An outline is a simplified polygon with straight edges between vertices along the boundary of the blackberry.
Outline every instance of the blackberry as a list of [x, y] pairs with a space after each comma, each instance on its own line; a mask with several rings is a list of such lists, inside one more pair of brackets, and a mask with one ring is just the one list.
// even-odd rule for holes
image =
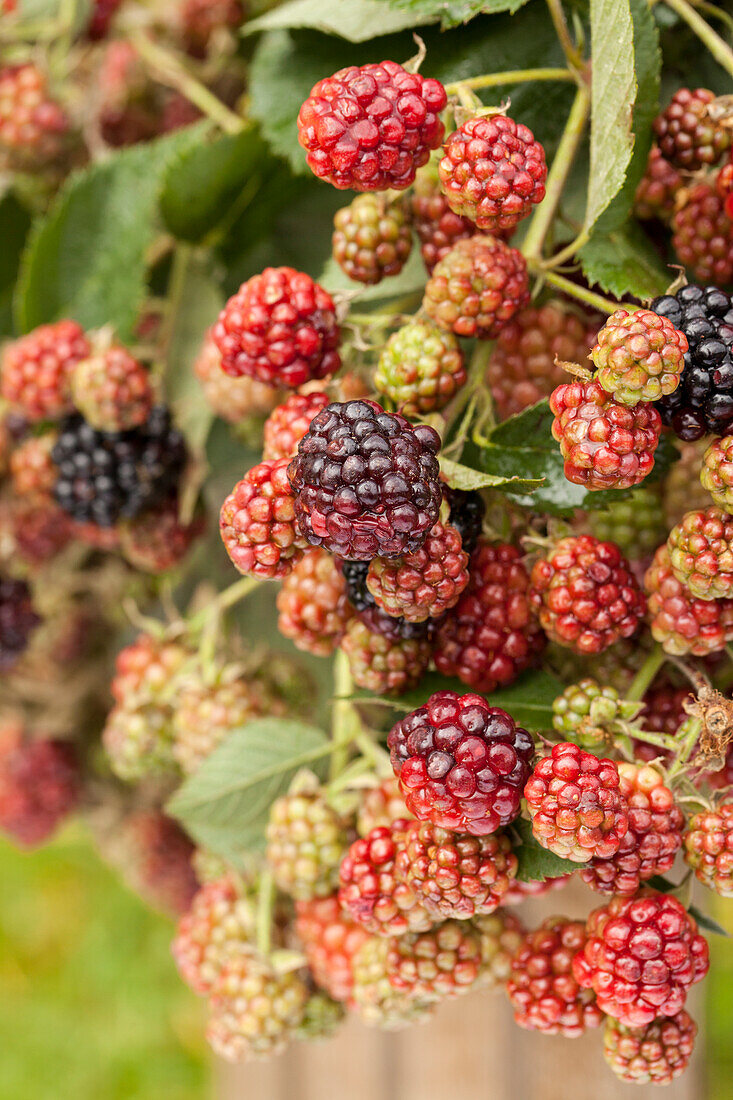
[[370, 194], [360, 194], [350, 204], [336, 212], [334, 220], [334, 232], [332, 240], [333, 257], [351, 280], [369, 285], [377, 284], [385, 277], [398, 275], [408, 258], [412, 247], [412, 238], [407, 205], [404, 200], [389, 202], [383, 197]]
[[484, 836], [513, 821], [519, 812], [522, 791], [530, 775], [534, 750], [533, 738], [503, 710], [490, 706], [480, 695], [440, 691], [432, 695], [423, 706], [407, 715], [393, 727], [388, 737], [392, 765], [408, 808], [421, 821], [429, 820], [441, 828], [469, 833], [474, 836]]
[[544, 149], [527, 127], [502, 114], [487, 116], [480, 115], [469, 119], [449, 136], [443, 148], [443, 156], [439, 163], [440, 180], [450, 206], [454, 212], [475, 222], [479, 229], [490, 232], [511, 229], [531, 212], [532, 206], [544, 199], [547, 171]]
[[441, 144], [445, 129], [439, 115], [448, 102], [445, 90], [439, 81], [408, 72], [396, 62], [387, 60], [381, 63], [347, 67], [318, 82], [300, 109], [298, 120], [298, 139], [307, 154], [307, 163], [315, 175], [340, 189], [367, 191], [394, 189], [403, 190], [412, 184], [417, 169], [427, 162], [431, 151]]
[[449, 523], [458, 530], [461, 537], [463, 549], [470, 557], [475, 549], [482, 532], [484, 518], [486, 511], [486, 505], [480, 493], [476, 490], [468, 491], [445, 486], [443, 492], [449, 506]]
[[702, 88], [694, 90], [682, 87], [677, 91], [666, 108], [654, 121], [654, 130], [661, 153], [673, 167], [693, 172], [707, 165], [715, 164], [730, 144], [730, 134], [725, 128], [711, 118], [708, 108], [715, 98], [713, 91]]
[[436, 431], [426, 425], [413, 426], [402, 415], [386, 413], [376, 402], [358, 400], [331, 404], [316, 415], [287, 471], [296, 499], [296, 518], [301, 533], [312, 545], [323, 545], [327, 550], [345, 559], [370, 560], [376, 556], [396, 557], [421, 548], [437, 519], [441, 501], [437, 453], [441, 440]]
[[347, 625], [341, 646], [348, 658], [352, 677], [356, 686], [378, 694], [387, 695], [400, 694], [417, 687], [430, 662], [431, 646], [425, 635], [412, 638], [387, 635], [355, 617]]
[[347, 600], [356, 612], [360, 620], [370, 631], [384, 636], [393, 641], [401, 639], [410, 640], [424, 640], [433, 623], [412, 623], [401, 617], [389, 615], [378, 607], [375, 600], [367, 586], [367, 580], [370, 562], [360, 562], [340, 561], [340, 565], [345, 583]]
[[446, 406], [465, 383], [467, 378], [463, 355], [456, 337], [428, 321], [413, 320], [391, 335], [380, 356], [374, 379], [375, 388], [390, 399], [406, 416], [415, 417], [436, 411]]
[[155, 406], [143, 426], [122, 432], [105, 433], [96, 430], [79, 416], [71, 416], [64, 421], [51, 457], [60, 470], [54, 489], [55, 498], [64, 511], [80, 522], [92, 522], [102, 527], [112, 527], [120, 518], [131, 518], [167, 499], [178, 483], [187, 457], [183, 435], [172, 426], [169, 411], [163, 406]]
[[340, 565], [345, 584], [347, 599], [356, 612], [361, 612], [376, 606], [375, 600], [367, 588], [367, 576], [369, 568], [369, 562], [363, 561], [342, 561]]
[[727, 286], [733, 282], [733, 227], [727, 212], [727, 204], [711, 183], [701, 182], [680, 192], [676, 201], [676, 209], [672, 221], [672, 247], [679, 261], [696, 280]]
[[689, 346], [680, 383], [676, 390], [656, 403], [663, 420], [684, 441], [694, 441], [707, 434], [723, 435], [733, 421], [733, 303], [731, 296], [713, 286], [687, 285], [673, 295], [665, 295], [654, 300], [649, 307], [656, 313], [668, 318], [687, 338]]
[[643, 485], [636, 488], [626, 499], [611, 502], [603, 511], [593, 512], [588, 516], [588, 526], [591, 534], [602, 542], [614, 542], [631, 561], [648, 558], [665, 539], [669, 529], [662, 514], [662, 499], [659, 485]]
[[12, 667], [28, 645], [31, 633], [41, 621], [32, 604], [30, 590], [25, 581], [0, 576], [0, 673]]

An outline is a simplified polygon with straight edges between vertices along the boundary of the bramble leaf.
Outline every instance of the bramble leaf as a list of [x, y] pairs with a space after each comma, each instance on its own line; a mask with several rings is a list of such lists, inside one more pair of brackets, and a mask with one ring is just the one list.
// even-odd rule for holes
[[298, 721], [276, 718], [263, 718], [254, 720], [234, 731], [204, 761], [198, 771], [187, 778], [168, 803], [167, 810], [179, 819], [193, 838], [216, 853], [230, 859], [245, 851], [261, 848], [264, 843], [264, 831], [271, 802], [286, 790], [297, 770], [322, 758], [330, 752], [330, 743], [321, 730]]

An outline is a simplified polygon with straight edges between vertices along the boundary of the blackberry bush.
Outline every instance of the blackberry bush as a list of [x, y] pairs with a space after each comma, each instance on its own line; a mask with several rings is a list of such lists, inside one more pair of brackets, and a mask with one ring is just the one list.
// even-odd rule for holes
[[[623, 1082], [669, 1082], [688, 1064], [695, 1032], [684, 998], [709, 967], [706, 937], [733, 894], [730, 842], [733, 606], [733, 183], [730, 30], [707, 3], [608, 4], [584, 4], [344, 1], [307, 27], [314, 4], [204, 0], [43, 4], [0, 0], [0, 831], [26, 848], [43, 841], [75, 810], [89, 822], [102, 854], [148, 904], [180, 916], [172, 950], [183, 977], [205, 1001], [209, 1044], [232, 1062], [276, 1055], [290, 1043], [328, 1038], [349, 1014], [384, 1030], [414, 1025], [459, 992], [506, 988], [518, 1024], [538, 1033], [588, 1037]], [[572, 907], [586, 885], [604, 904], [586, 920]], [[552, 891], [554, 918], [534, 920], [531, 907]], [[20, 872], [8, 893], [32, 919]], [[688, 907], [690, 875], [709, 888]], [[586, 1093], [567, 1066], [564, 1092]], [[102, 1069], [97, 1092], [115, 1092]]]

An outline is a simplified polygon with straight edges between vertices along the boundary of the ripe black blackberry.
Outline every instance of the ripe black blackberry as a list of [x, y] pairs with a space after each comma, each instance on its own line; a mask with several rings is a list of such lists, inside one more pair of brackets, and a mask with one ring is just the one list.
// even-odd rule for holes
[[366, 579], [370, 563], [366, 561], [342, 561], [340, 564], [345, 583], [347, 599], [356, 612], [361, 612], [376, 607], [376, 602], [366, 586]]
[[172, 426], [169, 410], [163, 406], [155, 406], [142, 427], [120, 432], [107, 433], [95, 430], [78, 415], [70, 416], [63, 424], [51, 457], [60, 470], [53, 493], [59, 505], [77, 521], [92, 522], [101, 527], [112, 527], [120, 518], [132, 518], [167, 498], [176, 487], [186, 461], [186, 451], [183, 435]]
[[437, 520], [442, 497], [437, 456], [441, 439], [434, 429], [424, 424], [412, 425], [404, 416], [388, 413], [375, 402], [362, 399], [328, 405], [315, 416], [287, 470], [296, 501], [296, 514], [299, 531], [309, 541], [346, 560], [368, 561], [377, 556], [395, 558], [421, 548]]
[[656, 403], [664, 422], [683, 440], [692, 441], [708, 434], [723, 435], [733, 422], [733, 301], [729, 295], [713, 286], [704, 287], [689, 285], [682, 288], [674, 295], [665, 295], [654, 300], [650, 307], [654, 312], [666, 317], [687, 337], [689, 345], [680, 384], [675, 391]]
[[481, 535], [486, 511], [486, 507], [483, 499], [478, 491], [468, 491], [444, 486], [444, 493], [449, 506], [449, 521], [458, 531], [461, 536], [463, 548], [470, 558]]
[[0, 576], [0, 671], [5, 671], [13, 666], [28, 644], [31, 632], [41, 621], [33, 607], [30, 590], [25, 581]]

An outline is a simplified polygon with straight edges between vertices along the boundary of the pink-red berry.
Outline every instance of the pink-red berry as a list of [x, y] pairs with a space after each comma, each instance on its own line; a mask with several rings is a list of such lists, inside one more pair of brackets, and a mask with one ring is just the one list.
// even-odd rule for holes
[[437, 264], [426, 286], [423, 304], [424, 311], [441, 327], [459, 336], [486, 339], [495, 339], [502, 329], [529, 300], [529, 289], [526, 263], [521, 253], [494, 237], [479, 235], [459, 241]]
[[630, 488], [640, 483], [651, 472], [662, 426], [660, 414], [655, 407], [645, 401], [631, 408], [612, 399], [603, 387], [595, 380], [585, 382], [578, 380], [557, 386], [550, 398], [550, 408], [554, 415], [552, 434], [559, 443], [564, 462], [564, 473], [567, 480], [591, 490]]
[[646, 600], [627, 562], [615, 544], [603, 543], [590, 535], [562, 538], [546, 556], [536, 561], [531, 574], [531, 593], [542, 627], [550, 639], [581, 654], [597, 654], [621, 639], [631, 637], [636, 631], [646, 612]]
[[547, 172], [544, 149], [528, 128], [505, 115], [497, 114], [489, 116], [481, 115], [470, 119], [450, 134], [444, 145], [439, 167], [440, 182], [451, 208], [455, 213], [470, 218], [482, 231], [509, 230], [529, 214], [533, 206], [544, 198]]
[[81, 327], [74, 321], [65, 320], [41, 326], [7, 346], [4, 350], [1, 366], [0, 391], [5, 400], [29, 419], [34, 421], [60, 417], [72, 410], [71, 377], [74, 367], [90, 354], [90, 345]]
[[332, 297], [308, 275], [288, 267], [268, 268], [248, 280], [226, 304], [212, 330], [212, 337], [220, 352], [222, 371], [236, 378], [245, 374], [268, 385], [295, 388], [313, 379], [320, 379], [336, 372], [340, 366], [339, 345], [340, 335]]
[[600, 1026], [604, 1018], [592, 991], [581, 988], [573, 975], [572, 965], [574, 956], [585, 945], [586, 933], [584, 923], [562, 917], [549, 917], [537, 929], [525, 933], [511, 962], [511, 969], [506, 985], [508, 996], [514, 1010], [514, 1019], [519, 1026], [546, 1034], [560, 1034], [572, 1038], [578, 1037], [588, 1029]]
[[469, 585], [448, 617], [440, 623], [435, 641], [434, 658], [436, 666], [444, 675], [455, 676], [477, 691], [489, 693], [499, 686], [508, 684], [533, 663], [544, 644], [544, 638], [536, 620], [529, 594], [529, 577], [518, 549], [512, 545], [480, 542], [471, 559]]
[[388, 738], [391, 760], [408, 808], [421, 821], [429, 820], [439, 827], [484, 837], [511, 822], [518, 815], [522, 791], [530, 773], [534, 750], [533, 739], [505, 711], [489, 705], [481, 696], [441, 691], [432, 695], [425, 705], [407, 715], [393, 727]]
[[308, 165], [316, 175], [337, 187], [363, 191], [404, 189], [412, 183], [417, 169], [427, 162], [430, 152], [440, 145], [445, 130], [439, 115], [448, 102], [445, 90], [438, 81], [410, 73], [392, 60], [380, 63], [348, 67], [317, 83], [301, 107], [298, 117], [298, 138], [307, 155]]
[[661, 1017], [673, 1016], [683, 1008], [689, 988], [704, 977], [709, 967], [708, 944], [698, 932], [696, 923], [676, 898], [645, 889], [632, 899], [617, 898], [591, 914], [587, 923], [588, 938], [585, 946], [574, 958], [573, 972], [581, 987], [594, 990], [600, 1008], [626, 1026], [642, 1029]]
[[537, 764], [524, 789], [534, 837], [544, 847], [561, 857], [579, 863], [586, 863], [593, 859], [610, 859], [616, 854], [629, 826], [629, 807], [620, 789], [619, 769], [613, 761], [599, 758], [571, 743], [553, 745], [552, 752]]
[[287, 575], [302, 555], [303, 541], [295, 527], [295, 500], [287, 477], [288, 459], [262, 462], [252, 468], [236, 486], [225, 500], [220, 513], [220, 528], [222, 540], [235, 567], [243, 574], [266, 578], [281, 579]]

